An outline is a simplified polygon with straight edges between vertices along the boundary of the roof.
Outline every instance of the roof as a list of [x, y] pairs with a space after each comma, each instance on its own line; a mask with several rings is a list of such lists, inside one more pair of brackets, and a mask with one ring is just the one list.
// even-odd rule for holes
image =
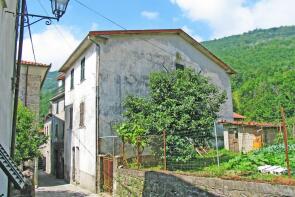
[[233, 113], [233, 118], [236, 119], [245, 119], [246, 117], [241, 115], [237, 113]]
[[237, 121], [221, 120], [219, 121], [218, 122], [218, 123], [225, 124], [235, 125], [250, 126], [266, 127], [278, 128], [279, 126], [280, 125], [276, 125], [272, 123], [262, 123], [251, 121], [252, 122]]
[[65, 78], [65, 74], [63, 73], [59, 73], [58, 77], [57, 75], [57, 80], [64, 80]]
[[66, 61], [59, 71], [64, 72], [71, 67], [71, 65], [78, 57], [77, 58], [77, 53], [81, 53], [91, 45], [90, 41], [91, 37], [102, 36], [124, 35], [139, 35], [150, 34], [154, 35], [165, 34], [173, 34], [178, 35], [195, 47], [197, 49], [206, 56], [213, 61], [222, 68], [229, 74], [234, 74], [235, 72], [230, 66], [225, 63], [197, 41], [188, 34], [181, 29], [150, 29], [148, 30], [122, 30], [100, 31], [90, 31], [87, 36], [70, 56]]
[[36, 66], [49, 67], [51, 66], [46, 64], [34, 62], [30, 61], [26, 61], [22, 60], [21, 63], [21, 65], [25, 65]]

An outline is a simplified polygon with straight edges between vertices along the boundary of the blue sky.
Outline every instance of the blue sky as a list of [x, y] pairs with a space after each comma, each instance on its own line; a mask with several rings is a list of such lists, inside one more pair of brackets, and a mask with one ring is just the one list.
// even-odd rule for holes
[[[47, 26], [42, 22], [33, 25], [31, 28], [33, 36], [33, 40], [37, 61], [44, 63], [53, 63], [53, 70], [58, 69], [67, 57], [90, 30], [102, 30], [119, 29], [121, 28], [113, 24], [77, 3], [77, 1], [81, 2], [116, 22], [127, 29], [152, 29], [181, 28], [191, 35], [199, 41], [209, 40], [222, 37], [239, 34], [258, 28], [267, 28], [295, 24], [295, 13], [293, 9], [295, 6], [295, 0], [111, 0], [105, 1], [97, 0], [70, 0], [66, 14], [61, 18], [60, 22], [54, 22], [54, 25]], [[50, 0], [27, 0], [28, 9], [29, 13], [47, 15], [51, 15]], [[26, 34], [24, 59], [32, 60], [32, 54], [28, 34]]]

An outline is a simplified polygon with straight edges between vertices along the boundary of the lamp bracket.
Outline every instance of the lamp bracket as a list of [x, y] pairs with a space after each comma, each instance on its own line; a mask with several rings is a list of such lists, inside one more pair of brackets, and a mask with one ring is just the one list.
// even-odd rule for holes
[[[60, 21], [58, 17], [52, 17], [40, 15], [32, 14], [25, 14], [17, 13], [17, 14], [11, 11], [6, 10], [5, 12], [8, 13], [13, 14], [15, 16], [22, 16], [20, 15], [27, 16], [24, 19], [27, 24], [23, 26], [26, 27], [27, 27], [36, 23], [42, 20], [45, 20], [45, 24], [47, 25], [51, 25], [52, 24], [52, 20]], [[32, 22], [28, 23], [28, 21], [27, 17], [35, 18], [39, 18], [38, 19]]]

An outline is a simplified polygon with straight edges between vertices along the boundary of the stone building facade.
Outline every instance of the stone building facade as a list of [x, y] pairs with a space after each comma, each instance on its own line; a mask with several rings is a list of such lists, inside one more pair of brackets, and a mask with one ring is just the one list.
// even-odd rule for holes
[[120, 31], [100, 31], [90, 32], [73, 53], [67, 60], [59, 71], [65, 73], [65, 161], [66, 171], [70, 171], [70, 181], [92, 191], [100, 192], [101, 176], [101, 166], [99, 162], [99, 155], [104, 154], [118, 154], [118, 146], [112, 143], [112, 138], [117, 135], [113, 129], [113, 125], [121, 120], [123, 111], [122, 102], [128, 94], [144, 96], [148, 94], [148, 77], [150, 72], [155, 71], [167, 71], [176, 69], [176, 64], [191, 68], [209, 77], [212, 82], [226, 92], [227, 98], [220, 112], [220, 116], [225, 119], [231, 120], [233, 111], [232, 106], [232, 98], [230, 81], [229, 77], [234, 71], [199, 43], [183, 31], [179, 29], [171, 30], [142, 30]]
[[49, 70], [51, 66], [49, 65], [27, 61], [22, 61], [21, 64], [20, 84], [19, 89], [19, 98], [21, 99], [25, 106], [26, 106], [36, 115], [36, 119], [39, 119], [40, 103], [41, 89], [44, 81]]

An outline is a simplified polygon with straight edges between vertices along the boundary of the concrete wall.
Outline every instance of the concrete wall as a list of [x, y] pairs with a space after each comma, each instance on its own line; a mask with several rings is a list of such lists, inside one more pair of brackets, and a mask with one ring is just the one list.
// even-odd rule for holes
[[[95, 192], [96, 188], [96, 183], [95, 179], [96, 173], [96, 169], [95, 165], [96, 161], [96, 145], [95, 141], [96, 135], [96, 122], [95, 124], [96, 113], [95, 109], [96, 103], [96, 47], [92, 46], [84, 52], [78, 60], [73, 64], [72, 68], [74, 68], [74, 89], [70, 90], [70, 77], [71, 69], [65, 73], [65, 105], [67, 109], [66, 112], [66, 131], [67, 135], [66, 144], [66, 150], [67, 154], [65, 160], [68, 169], [69, 165], [71, 170], [70, 175], [72, 175], [72, 160], [73, 154], [69, 155], [73, 147], [79, 147], [79, 156], [75, 157], [80, 159], [78, 159], [79, 168], [80, 186]], [[85, 102], [85, 127], [79, 127], [80, 117], [80, 103]], [[85, 80], [80, 82], [80, 62], [85, 56]], [[69, 129], [69, 117], [68, 106], [73, 106], [73, 130]]]
[[146, 197], [161, 196], [197, 196], [195, 197], [204, 196], [229, 196], [236, 197], [234, 196], [257, 197], [274, 196], [278, 197], [282, 196], [295, 196], [295, 186], [278, 185], [274, 185], [266, 183], [249, 182], [241, 181], [224, 180], [217, 178], [211, 178], [199, 177], [170, 173], [147, 171], [148, 172], [141, 171], [122, 169], [118, 169], [115, 180], [118, 180], [115, 184], [114, 196], [142, 196]]
[[[4, 8], [0, 2], [0, 44], [1, 48], [0, 57], [0, 97], [1, 95], [0, 104], [0, 143], [5, 149], [10, 154], [11, 132], [13, 112], [13, 100], [14, 90], [12, 86], [12, 82], [13, 72], [15, 66], [14, 62], [15, 58], [14, 54], [15, 48], [15, 36], [16, 32], [15, 25], [15, 17], [11, 14], [5, 12], [5, 9], [16, 13], [17, 0], [5, 0], [7, 7], [8, 8]], [[0, 168], [0, 195], [2, 194], [7, 195], [7, 177]]]
[[52, 155], [51, 150], [52, 133], [52, 121], [50, 117], [49, 120], [48, 118], [44, 124], [44, 131], [47, 136], [48, 136], [48, 140], [46, 144], [42, 150], [42, 155], [46, 158], [45, 163], [46, 167], [45, 169], [46, 173], [51, 174], [52, 170], [51, 155]]
[[[223, 119], [231, 120], [233, 115], [231, 88], [229, 76], [222, 68], [208, 58], [179, 36], [175, 35], [155, 35], [151, 36], [135, 35], [131, 36], [112, 36], [105, 42], [101, 44], [99, 79], [99, 107], [100, 111], [99, 118], [99, 137], [117, 135], [111, 127], [121, 119], [121, 115], [123, 111], [122, 103], [127, 95], [138, 95], [143, 96], [148, 94], [148, 78], [151, 71], [165, 71], [164, 66], [169, 70], [175, 69], [176, 53], [180, 54], [181, 58], [180, 62], [186, 66], [202, 72], [206, 76], [210, 78], [212, 82], [222, 89], [226, 91], [228, 99], [222, 107], [220, 115]], [[100, 143], [100, 153], [109, 153], [112, 149], [112, 143]], [[223, 135], [223, 129], [219, 129], [218, 136]], [[160, 49], [170, 52], [168, 54]], [[161, 49], [155, 47], [154, 45], [161, 47]], [[223, 145], [223, 139], [219, 139]], [[153, 45], [147, 43], [152, 41]]]

